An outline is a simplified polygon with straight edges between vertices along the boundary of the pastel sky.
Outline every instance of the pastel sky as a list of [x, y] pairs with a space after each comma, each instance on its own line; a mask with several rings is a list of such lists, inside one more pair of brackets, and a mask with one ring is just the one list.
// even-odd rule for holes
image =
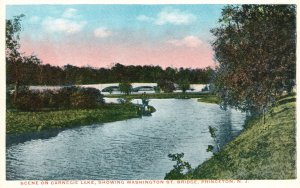
[[218, 25], [217, 21], [224, 5], [175, 5], [168, 5], [10, 5], [6, 7], [6, 16], [8, 20], [17, 15], [26, 14], [22, 21], [23, 30], [21, 34], [21, 50], [27, 55], [35, 54], [46, 64], [62, 66], [68, 64], [79, 66], [108, 67], [115, 63], [120, 63], [126, 65], [158, 65], [164, 67], [169, 67], [201, 68], [209, 66], [214, 67], [215, 63], [213, 57], [213, 52], [209, 43], [213, 40], [210, 30]]

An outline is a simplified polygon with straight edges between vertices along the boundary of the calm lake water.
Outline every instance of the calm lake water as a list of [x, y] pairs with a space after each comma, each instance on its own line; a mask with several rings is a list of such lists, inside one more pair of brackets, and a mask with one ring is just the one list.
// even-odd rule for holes
[[7, 146], [6, 153], [6, 176], [8, 180], [52, 180], [61, 179], [65, 180], [76, 179], [163, 179], [166, 173], [170, 171], [175, 163], [168, 158], [168, 154], [173, 153], [185, 153], [184, 160], [190, 162], [193, 168], [209, 158], [213, 154], [206, 152], [207, 145], [214, 143], [208, 131], [208, 125], [217, 128], [217, 135], [221, 147], [223, 146], [234, 137], [238, 135], [243, 128], [245, 116], [246, 115], [234, 110], [222, 111], [218, 105], [197, 102], [196, 99], [182, 100], [170, 99], [153, 99], [149, 102], [158, 110], [151, 116], [110, 123], [101, 124], [97, 124], [70, 129], [60, 132], [57, 136], [46, 139], [40, 139], [32, 140]]

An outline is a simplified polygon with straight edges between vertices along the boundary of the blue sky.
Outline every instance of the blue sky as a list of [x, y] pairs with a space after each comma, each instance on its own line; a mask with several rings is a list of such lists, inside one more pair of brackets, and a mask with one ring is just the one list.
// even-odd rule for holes
[[[23, 27], [21, 44], [25, 52], [29, 53], [34, 52], [44, 58], [44, 62], [51, 64], [60, 65], [71, 63], [80, 66], [88, 64], [99, 67], [104, 66], [116, 61], [122, 61], [123, 64], [137, 64], [132, 56], [136, 56], [140, 61], [141, 59], [135, 51], [140, 48], [141, 55], [146, 55], [147, 59], [143, 64], [155, 64], [165, 66], [178, 66], [187, 64], [194, 67], [202, 67], [201, 63], [204, 65], [212, 65], [213, 61], [212, 56], [210, 62], [197, 62], [196, 57], [199, 59], [201, 51], [205, 51], [206, 61], [207, 61], [207, 53], [213, 53], [207, 49], [212, 38], [209, 30], [217, 26], [217, 22], [224, 5], [176, 5], [172, 4], [156, 5], [96, 5], [10, 5], [6, 7], [6, 17], [9, 19], [16, 15], [25, 14], [26, 16], [22, 22]], [[78, 52], [69, 46], [80, 48], [88, 48], [93, 52], [96, 48], [102, 52], [102, 58], [90, 53], [86, 60], [82, 57], [78, 57]], [[163, 59], [155, 58], [151, 60], [152, 53], [150, 49], [152, 48], [155, 56], [162, 54], [170, 53], [170, 62], [167, 62], [167, 56]], [[59, 55], [58, 51], [65, 48], [71, 49], [65, 59]], [[172, 54], [172, 48], [175, 53], [180, 52], [182, 56], [189, 56], [191, 62], [184, 62], [184, 57], [176, 57]], [[91, 62], [93, 58], [91, 58], [92, 55], [96, 62]], [[113, 48], [117, 48], [114, 52]], [[196, 48], [198, 48], [198, 55]]]

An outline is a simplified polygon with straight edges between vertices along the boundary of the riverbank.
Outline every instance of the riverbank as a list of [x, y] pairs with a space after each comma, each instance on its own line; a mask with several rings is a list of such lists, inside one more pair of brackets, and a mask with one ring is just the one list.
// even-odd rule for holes
[[202, 96], [196, 100], [199, 102], [203, 102], [208, 103], [218, 104], [220, 103], [220, 99], [215, 95], [211, 95], [213, 94], [202, 97], [204, 96]]
[[[7, 165], [6, 178], [9, 180], [14, 180], [35, 179], [39, 180], [64, 179], [157, 179], [163, 179], [165, 174], [173, 165], [169, 160], [167, 156], [173, 151], [181, 151], [185, 153], [185, 159], [194, 163], [192, 164], [198, 164], [212, 155], [205, 151], [207, 147], [206, 143], [211, 140], [210, 134], [207, 130], [207, 124], [217, 128], [221, 127], [232, 132], [223, 135], [223, 141], [226, 142], [227, 137], [242, 129], [244, 117], [241, 113], [233, 110], [230, 114], [220, 109], [218, 105], [213, 105], [205, 103], [199, 103], [194, 99], [187, 100], [165, 99], [151, 99], [150, 104], [156, 108], [157, 112], [153, 113], [151, 117], [135, 118], [125, 121], [119, 121], [111, 123], [105, 123], [101, 125], [82, 126], [61, 131], [55, 137], [55, 131], [51, 136], [47, 135], [39, 140], [29, 140], [25, 142], [15, 142], [6, 147], [6, 154]], [[229, 116], [236, 121], [228, 122]], [[55, 160], [55, 166], [52, 165]], [[74, 167], [75, 170], [69, 170]], [[134, 168], [130, 167], [134, 164]], [[75, 169], [83, 169], [79, 171]]]
[[177, 93], [173, 92], [175, 93], [154, 93], [136, 94], [125, 95], [123, 94], [115, 94], [105, 95], [105, 97], [110, 98], [124, 98], [124, 97], [128, 99], [140, 99], [145, 98], [145, 96], [150, 99], [169, 99], [174, 98], [178, 99], [191, 98], [201, 98], [204, 100], [212, 97], [213, 95], [209, 93], [197, 92], [199, 93], [185, 93], [179, 92], [181, 93]]
[[197, 167], [192, 174], [192, 179], [292, 179], [296, 178], [296, 113], [295, 96], [289, 96], [278, 101], [278, 105], [270, 110], [272, 113], [266, 113], [266, 122], [264, 125], [262, 117], [250, 119], [245, 126], [245, 131], [235, 139], [229, 143], [226, 147], [213, 157]]
[[43, 130], [61, 129], [79, 126], [88, 125], [96, 123], [104, 123], [123, 120], [140, 117], [137, 113], [137, 107], [132, 104], [108, 104], [92, 109], [72, 109], [51, 111], [33, 112], [9, 111], [6, 112], [6, 134], [20, 134], [27, 133], [45, 131]]

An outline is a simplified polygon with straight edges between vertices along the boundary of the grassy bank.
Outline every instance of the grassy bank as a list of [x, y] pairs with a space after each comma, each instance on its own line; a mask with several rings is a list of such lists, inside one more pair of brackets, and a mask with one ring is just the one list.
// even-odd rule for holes
[[291, 179], [296, 178], [296, 133], [295, 126], [296, 122], [295, 115], [295, 96], [283, 98], [278, 102], [278, 106], [272, 109], [272, 113], [268, 113], [266, 116], [266, 122], [264, 125], [263, 122], [262, 117], [257, 118], [253, 118], [246, 124], [246, 128], [244, 132], [231, 142], [220, 152], [196, 168], [191, 176], [195, 179]]
[[202, 95], [200, 98], [199, 97], [197, 101], [199, 102], [212, 103], [219, 104], [220, 100], [217, 96], [213, 95], [208, 95], [203, 97]]
[[15, 134], [35, 132], [43, 130], [56, 129], [60, 129], [84, 125], [89, 125], [95, 123], [103, 123], [116, 121], [123, 120], [131, 118], [139, 117], [137, 114], [136, 106], [129, 104], [109, 104], [93, 109], [73, 109], [52, 111], [40, 112], [26, 112], [6, 111], [6, 134]]
[[213, 96], [209, 93], [146, 93], [145, 95], [143, 94], [132, 94], [125, 96], [127, 95], [121, 94], [117, 94], [105, 95], [105, 97], [112, 98], [123, 98], [125, 97], [129, 99], [140, 99], [144, 97], [146, 95], [148, 98], [153, 99], [161, 99], [178, 98], [184, 98], [182, 97], [191, 98], [205, 98], [203, 99]]

